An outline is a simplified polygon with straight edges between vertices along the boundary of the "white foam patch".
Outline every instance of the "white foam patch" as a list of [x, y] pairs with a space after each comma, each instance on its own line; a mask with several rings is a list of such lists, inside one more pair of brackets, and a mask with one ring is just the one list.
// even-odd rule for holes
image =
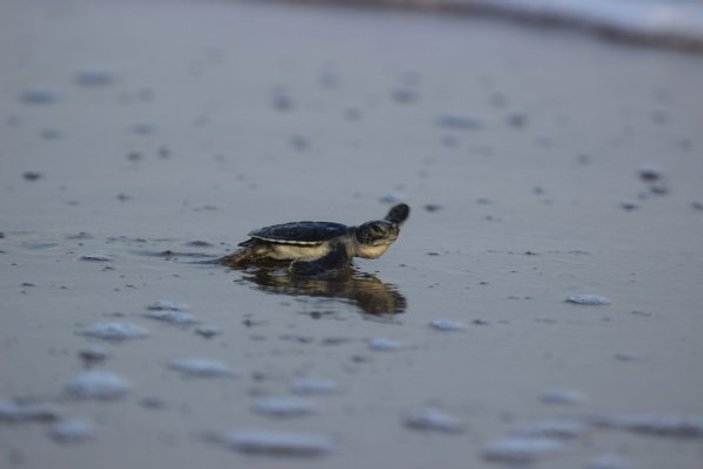
[[90, 371], [81, 374], [72, 379], [64, 389], [71, 396], [80, 399], [90, 399], [109, 400], [121, 398], [127, 394], [131, 386], [127, 380], [117, 374], [105, 371]]
[[528, 464], [540, 460], [558, 453], [565, 448], [561, 442], [553, 439], [540, 437], [509, 437], [495, 442], [491, 444], [485, 449], [483, 454], [485, 459], [510, 463]]
[[106, 322], [91, 325], [82, 330], [80, 334], [87, 336], [107, 340], [119, 341], [143, 338], [149, 336], [149, 331], [140, 325], [128, 322]]
[[221, 377], [234, 376], [235, 372], [231, 369], [229, 365], [222, 361], [200, 358], [188, 358], [174, 361], [169, 364], [169, 368], [180, 372], [185, 375], [197, 377]]
[[339, 386], [337, 382], [333, 380], [325, 379], [301, 378], [302, 379], [297, 379], [291, 382], [289, 388], [291, 392], [301, 395], [330, 394], [338, 392]]
[[448, 433], [463, 433], [466, 429], [466, 425], [462, 420], [444, 413], [434, 408], [422, 408], [411, 411], [404, 419], [404, 424], [409, 428], [420, 430], [427, 430]]
[[78, 443], [95, 436], [95, 425], [90, 421], [78, 419], [67, 419], [65, 420], [60, 420], [53, 424], [49, 429], [49, 436], [54, 440], [60, 443]]
[[607, 298], [601, 295], [595, 294], [575, 294], [577, 295], [572, 295], [567, 298], [565, 302], [582, 305], [590, 305], [594, 306], [603, 305], [608, 305], [612, 302]]
[[294, 397], [269, 397], [256, 400], [253, 406], [254, 411], [262, 415], [273, 417], [281, 417], [286, 418], [303, 416], [313, 413], [315, 409], [312, 403], [307, 400]]
[[266, 454], [280, 456], [319, 456], [332, 450], [334, 446], [334, 439], [326, 434], [282, 432], [252, 429], [238, 430], [220, 433], [214, 436], [215, 441], [240, 452]]

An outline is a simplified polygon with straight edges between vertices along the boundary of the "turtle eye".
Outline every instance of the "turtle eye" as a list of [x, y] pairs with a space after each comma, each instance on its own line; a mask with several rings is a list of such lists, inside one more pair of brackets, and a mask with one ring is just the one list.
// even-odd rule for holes
[[372, 244], [386, 239], [388, 236], [391, 229], [392, 225], [384, 222], [369, 222], [361, 226], [357, 234], [359, 240], [363, 243]]
[[378, 224], [374, 224], [370, 226], [372, 233], [377, 236], [384, 236], [386, 231], [384, 226]]

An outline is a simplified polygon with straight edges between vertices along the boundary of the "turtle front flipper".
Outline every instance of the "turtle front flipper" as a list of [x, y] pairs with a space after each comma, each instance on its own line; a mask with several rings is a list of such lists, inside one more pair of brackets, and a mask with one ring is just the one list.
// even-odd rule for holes
[[337, 242], [326, 255], [316, 259], [307, 261], [303, 260], [296, 260], [290, 263], [289, 272], [294, 275], [313, 275], [320, 274], [328, 270], [339, 269], [349, 266], [350, 260], [345, 247], [341, 242]]
[[385, 218], [386, 221], [400, 225], [406, 221], [409, 215], [410, 211], [410, 207], [405, 203], [401, 203], [396, 205], [391, 208]]
[[240, 248], [231, 254], [220, 258], [219, 263], [232, 267], [236, 267], [246, 265], [256, 261], [263, 253], [260, 251], [266, 251], [265, 246], [262, 246], [256, 239], [252, 238], [239, 244]]
[[246, 248], [242, 248], [229, 255], [219, 258], [218, 262], [221, 264], [233, 267], [241, 266], [251, 262], [255, 258], [253, 250]]

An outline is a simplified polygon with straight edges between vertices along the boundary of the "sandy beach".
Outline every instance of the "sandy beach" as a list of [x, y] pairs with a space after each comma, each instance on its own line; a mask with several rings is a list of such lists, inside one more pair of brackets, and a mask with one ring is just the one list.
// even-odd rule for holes
[[[541, 468], [699, 468], [703, 457], [703, 55], [608, 42], [577, 31], [523, 26], [494, 18], [389, 9], [240, 1], [0, 1], [0, 468], [242, 468], [489, 468], [522, 463]], [[382, 217], [397, 200], [413, 207], [397, 242], [378, 260], [358, 260], [351, 278], [294, 279], [281, 270], [233, 270], [209, 261], [232, 251], [256, 227], [296, 220], [326, 220], [353, 225]]]

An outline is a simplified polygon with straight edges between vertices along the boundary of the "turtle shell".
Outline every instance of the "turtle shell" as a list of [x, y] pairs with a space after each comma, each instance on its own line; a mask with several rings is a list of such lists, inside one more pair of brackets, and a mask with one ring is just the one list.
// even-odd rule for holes
[[247, 234], [254, 238], [276, 243], [286, 244], [309, 245], [317, 245], [346, 234], [348, 230], [347, 226], [343, 224], [328, 222], [306, 221], [301, 221], [274, 225], [261, 228]]

